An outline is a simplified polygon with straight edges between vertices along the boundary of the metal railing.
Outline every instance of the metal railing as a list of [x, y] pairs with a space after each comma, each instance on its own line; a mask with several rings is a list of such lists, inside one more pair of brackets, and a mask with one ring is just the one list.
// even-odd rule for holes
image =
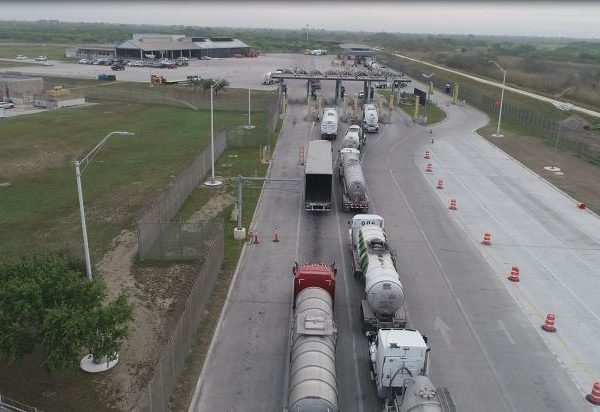
[[35, 407], [30, 406], [7, 397], [0, 394], [0, 412], [4, 407], [7, 411], [16, 412], [42, 412], [42, 410]]

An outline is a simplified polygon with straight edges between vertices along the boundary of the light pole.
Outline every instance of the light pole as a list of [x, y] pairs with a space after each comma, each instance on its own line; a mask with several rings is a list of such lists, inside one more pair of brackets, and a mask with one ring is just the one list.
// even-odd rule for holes
[[554, 107], [560, 110], [563, 114], [561, 117], [561, 121], [558, 124], [558, 128], [554, 146], [553, 154], [551, 164], [552, 165], [544, 167], [547, 171], [560, 172], [561, 169], [555, 166], [556, 153], [557, 153], [560, 134], [562, 126], [562, 121], [564, 120], [564, 112], [572, 110], [573, 106], [572, 104], [568, 103], [554, 101], [552, 103]]
[[109, 133], [80, 161], [75, 160], [75, 168], [80, 211], [81, 225], [83, 234], [84, 250], [87, 276], [90, 281], [92, 280], [92, 274], [91, 263], [88, 240], [84, 206], [81, 179], [81, 173], [91, 162], [96, 154], [107, 141], [114, 134], [131, 136], [136, 134], [128, 131], [114, 131]]
[[[251, 124], [251, 97], [250, 80], [248, 80], [248, 123], [244, 128], [249, 129], [253, 129], [256, 127], [255, 126]], [[250, 64], [248, 64], [248, 73], [250, 73]], [[248, 79], [250, 79], [250, 76], [248, 76]]]
[[497, 128], [497, 132], [494, 134], [492, 134], [492, 137], [504, 137], [500, 132], [500, 127], [502, 114], [503, 104], [503, 100], [505, 88], [506, 71], [495, 61], [490, 60], [489, 62], [495, 64], [497, 68], [501, 70], [503, 74], [503, 78], [501, 96], [499, 115]]
[[211, 97], [210, 101], [211, 115], [211, 180], [205, 182], [205, 185], [210, 186], [218, 186], [222, 184], [222, 182], [218, 180], [215, 180], [214, 161], [214, 116], [213, 112], [214, 112], [213, 100], [214, 88], [220, 84], [224, 79], [220, 79], [219, 81], [215, 82], [211, 85]]
[[306, 45], [308, 49], [308, 38], [309, 28], [309, 24], [307, 24], [306, 27]]

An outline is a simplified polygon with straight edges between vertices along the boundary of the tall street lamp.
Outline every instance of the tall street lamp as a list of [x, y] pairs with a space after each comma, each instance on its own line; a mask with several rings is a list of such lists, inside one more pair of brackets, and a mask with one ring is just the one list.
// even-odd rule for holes
[[75, 160], [75, 168], [79, 202], [81, 223], [83, 235], [84, 248], [86, 268], [87, 277], [91, 282], [92, 278], [91, 260], [90, 256], [84, 207], [81, 178], [81, 174], [91, 162], [96, 154], [112, 135], [124, 135], [131, 136], [136, 134], [128, 131], [114, 131], [107, 134], [86, 156], [79, 161]]
[[500, 66], [498, 62], [490, 60], [489, 62], [494, 64], [497, 68], [501, 70], [503, 74], [503, 78], [501, 96], [499, 115], [497, 128], [497, 132], [494, 134], [492, 134], [492, 137], [504, 137], [500, 132], [500, 127], [502, 114], [503, 104], [503, 100], [505, 88], [506, 71]]
[[[255, 126], [251, 124], [251, 95], [250, 80], [248, 80], [248, 124], [243, 127], [246, 129], [253, 129], [256, 127]], [[250, 64], [248, 64], [248, 73], [250, 73]], [[250, 79], [250, 76], [248, 76], [248, 79]]]
[[223, 78], [212, 84], [210, 89], [211, 93], [210, 105], [211, 111], [211, 180], [205, 182], [205, 185], [210, 186], [218, 186], [222, 184], [222, 182], [218, 180], [215, 180], [214, 153], [214, 117], [213, 113], [214, 111], [213, 100], [214, 88], [218, 86], [223, 80]]
[[564, 119], [564, 113], [573, 109], [574, 106], [572, 104], [563, 102], [553, 101], [552, 103], [555, 108], [559, 109], [562, 113], [561, 120], [558, 124], [558, 128], [554, 146], [553, 154], [551, 164], [552, 165], [543, 168], [547, 170], [555, 172], [560, 172], [560, 168], [556, 167], [555, 163], [561, 131], [562, 126], [562, 122]]

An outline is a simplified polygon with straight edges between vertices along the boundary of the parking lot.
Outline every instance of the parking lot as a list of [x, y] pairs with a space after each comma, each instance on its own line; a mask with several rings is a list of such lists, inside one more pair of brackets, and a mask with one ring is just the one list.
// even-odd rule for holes
[[[145, 67], [127, 67], [122, 71], [112, 71], [110, 66], [91, 65], [53, 61], [51, 66], [46, 66], [39, 64], [29, 66], [6, 68], [0, 69], [4, 72], [15, 72], [32, 75], [67, 77], [74, 77], [94, 79], [100, 74], [115, 74], [118, 81], [128, 81], [148, 83], [151, 74], [163, 76], [168, 80], [186, 79], [187, 76], [198, 75], [204, 78], [223, 78], [229, 81], [232, 88], [248, 88], [266, 90], [274, 90], [276, 85], [262, 85], [263, 73], [282, 68], [288, 68], [297, 63], [298, 56], [290, 54], [270, 54], [252, 58], [232, 58], [205, 60], [193, 59], [189, 61], [189, 66], [185, 66], [174, 69], [164, 69]], [[323, 56], [318, 59], [326, 62], [331, 60], [334, 56]], [[309, 57], [315, 60], [315, 55]]]

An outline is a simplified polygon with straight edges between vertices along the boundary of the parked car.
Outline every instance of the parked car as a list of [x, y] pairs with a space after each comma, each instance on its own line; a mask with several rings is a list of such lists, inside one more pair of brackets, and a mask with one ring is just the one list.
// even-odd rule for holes
[[26, 56], [22, 55], [17, 55], [16, 58], [16, 60], [26, 60], [27, 58]]
[[89, 64], [89, 60], [84, 58], [83, 58], [81, 59], [80, 59], [78, 63], [81, 64]]
[[183, 57], [178, 57], [177, 60], [182, 61], [187, 61], [185, 62], [189, 61], [189, 58], [182, 56]]
[[43, 60], [42, 65], [47, 66], [53, 66], [54, 64], [52, 62], [48, 61], [44, 61]]
[[6, 102], [2, 101], [1, 103], [0, 101], [0, 108], [3, 109], [10, 109], [15, 107], [13, 103], [11, 102]]
[[40, 62], [47, 61], [47, 57], [45, 56], [39, 56], [34, 59], [37, 61], [42, 61]]
[[114, 71], [120, 71], [125, 70], [125, 66], [124, 66], [120, 64], [115, 64], [111, 66], [111, 69]]

